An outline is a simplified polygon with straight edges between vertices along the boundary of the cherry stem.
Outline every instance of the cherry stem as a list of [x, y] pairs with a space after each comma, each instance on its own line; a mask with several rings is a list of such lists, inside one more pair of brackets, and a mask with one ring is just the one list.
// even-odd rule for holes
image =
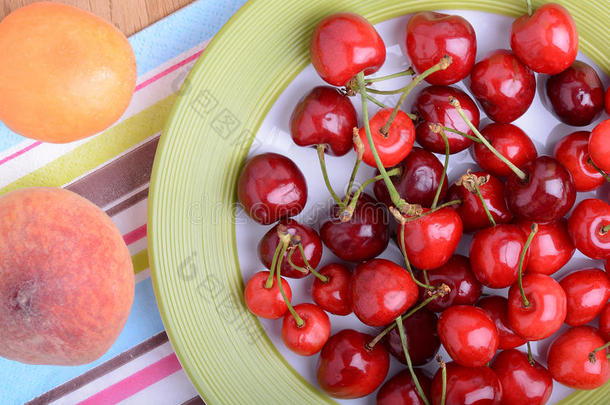
[[454, 107], [455, 107], [458, 113], [480, 141], [499, 159], [509, 167], [521, 180], [525, 180], [527, 176], [523, 171], [516, 166], [509, 160], [496, 150], [488, 141], [478, 130], [467, 117], [458, 100], [455, 97], [451, 96], [449, 98], [449, 103]]
[[527, 12], [529, 16], [530, 14], [530, 17], [533, 13], [532, 1], [530, 0], [526, 0]]
[[[352, 218], [357, 202], [360, 196], [366, 187], [373, 183], [383, 179], [383, 176], [380, 174], [363, 182], [353, 195], [352, 199], [349, 204], [341, 214], [340, 218], [342, 222], [347, 222]], [[402, 170], [399, 166], [387, 172], [388, 176], [396, 176], [402, 174]]]
[[319, 279], [324, 283], [328, 283], [329, 279], [325, 276], [316, 271], [313, 266], [311, 266], [306, 257], [302, 243], [300, 243], [300, 237], [297, 243], [298, 247], [301, 254], [302, 259], [306, 266], [306, 270], [307, 268], [313, 275]]
[[380, 101], [369, 94], [367, 94], [367, 99], [375, 104], [381, 108], [389, 108], [389, 106]]
[[408, 351], [406, 335], [405, 332], [401, 317], [399, 316], [395, 322], [398, 328], [399, 336], [400, 334], [401, 343], [404, 353], [408, 368], [418, 393], [426, 405], [430, 405], [428, 400], [424, 393], [416, 374], [415, 374], [410, 356]]
[[[593, 364], [595, 364], [596, 360], [596, 354], [601, 351], [607, 349], [610, 345], [610, 341], [600, 347], [594, 350], [590, 353], [589, 354], [589, 361]], [[608, 356], [607, 354], [606, 358]]]
[[434, 210], [430, 210], [420, 214], [416, 216], [408, 217], [410, 218], [405, 218], [405, 222], [410, 222], [421, 218], [431, 214], [443, 208], [450, 207], [448, 206], [458, 205], [462, 203], [461, 199], [458, 199], [450, 201], [437, 206]]
[[535, 363], [533, 357], [531, 346], [529, 341], [526, 342], [528, 353], [528, 361], [532, 367]]
[[524, 306], [526, 308], [531, 305], [525, 294], [522, 281], [523, 267], [525, 256], [534, 237], [538, 230], [538, 224], [534, 222], [531, 226], [531, 231], [525, 243], [519, 258], [518, 282]]
[[437, 354], [436, 359], [439, 364], [440, 370], [441, 368], [442, 386], [441, 405], [445, 405], [446, 401], [446, 394], [447, 378], [446, 363], [444, 362], [439, 354]]
[[364, 145], [360, 137], [359, 133], [358, 128], [354, 128], [353, 131], [352, 140], [357, 152], [357, 156], [349, 181], [345, 198], [343, 202], [344, 204], [344, 208], [348, 204], [351, 193], [352, 188], [361, 162], [365, 151]]
[[609, 175], [595, 164], [591, 158], [590, 157], [587, 161], [590, 165], [602, 175], [607, 182], [610, 182], [610, 175]]
[[460, 135], [477, 143], [481, 143], [481, 141], [477, 138], [465, 133], [455, 129], [449, 127], [443, 126], [442, 129], [447, 132], [451, 132]]
[[[281, 272], [281, 267], [282, 261], [287, 249], [288, 245], [288, 241], [283, 241], [281, 255], [278, 261], [276, 272], [277, 281], [280, 292], [285, 302], [288, 309], [294, 318], [296, 323], [299, 328], [303, 326], [305, 322], [303, 320], [297, 313], [292, 306], [286, 295], [282, 285]], [[288, 240], [289, 242], [289, 235]]]
[[445, 144], [445, 159], [442, 173], [441, 178], [438, 185], [436, 193], [431, 206], [431, 210], [434, 210], [436, 208], [442, 189], [446, 175], [447, 169], [449, 163], [450, 149], [448, 140], [446, 135], [442, 127], [440, 130], [440, 134], [442, 137]]
[[481, 202], [485, 212], [492, 226], [494, 227], [496, 226], [496, 222], [488, 208], [488, 207], [478, 185], [475, 181], [474, 187], [476, 192], [476, 193], [479, 198]]
[[371, 83], [383, 81], [399, 77], [413, 75], [415, 74], [414, 68], [410, 67], [409, 68], [403, 71], [385, 76], [370, 78], [365, 79], [365, 83]]
[[604, 235], [610, 231], [610, 224], [608, 224], [606, 225], [601, 228], [599, 233], [602, 235]]
[[283, 246], [283, 243], [278, 243], [273, 257], [269, 276], [266, 282], [264, 288], [268, 289], [272, 288], [274, 275], [277, 264], [278, 258]]
[[296, 270], [304, 274], [306, 274], [308, 270], [304, 267], [299, 266], [295, 264], [292, 260], [292, 257], [295, 250], [294, 246], [290, 249], [290, 253], [288, 255], [288, 261], [291, 267]]
[[424, 279], [424, 282], [427, 284], [431, 283], [429, 281], [429, 276], [427, 270], [422, 270], [423, 275]]
[[408, 257], [404, 243], [404, 230], [405, 226], [404, 223], [399, 225], [400, 230], [399, 235], [399, 246], [405, 261], [406, 267], [413, 280], [416, 284], [422, 288], [429, 290], [434, 290], [435, 288], [434, 286], [420, 282], [415, 276], [411, 267], [410, 261], [409, 261]]
[[326, 165], [325, 160], [324, 153], [326, 146], [323, 144], [318, 144], [317, 147], [317, 152], [319, 161], [323, 176], [325, 184], [328, 190], [332, 197], [342, 210], [345, 206], [332, 187], [329, 179]]

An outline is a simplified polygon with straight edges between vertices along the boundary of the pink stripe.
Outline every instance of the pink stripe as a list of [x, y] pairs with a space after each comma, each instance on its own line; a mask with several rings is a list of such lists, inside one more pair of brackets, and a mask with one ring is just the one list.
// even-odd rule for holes
[[14, 159], [19, 156], [40, 145], [43, 142], [36, 141], [25, 148], [16, 152], [1, 160], [0, 161], [0, 165], [1, 165], [9, 161]]
[[128, 398], [157, 382], [180, 370], [181, 366], [175, 354], [172, 353], [166, 357], [128, 377], [108, 387], [96, 394], [79, 403], [79, 405], [104, 405], [115, 404]]
[[147, 226], [146, 224], [124, 235], [123, 236], [124, 240], [127, 245], [129, 245], [147, 236]]

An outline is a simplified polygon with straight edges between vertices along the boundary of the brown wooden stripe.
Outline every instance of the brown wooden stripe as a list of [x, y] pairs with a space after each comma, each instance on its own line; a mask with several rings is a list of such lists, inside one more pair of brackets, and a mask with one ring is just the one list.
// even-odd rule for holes
[[198, 396], [188, 400], [182, 404], [180, 405], [205, 405], [205, 403], [201, 397]]
[[26, 405], [38, 405], [47, 404], [71, 393], [97, 379], [113, 371], [155, 348], [160, 346], [168, 341], [167, 333], [164, 331], [156, 335], [100, 365], [77, 377], [53, 389], [26, 403]]
[[148, 197], [149, 189], [147, 188], [137, 193], [113, 207], [109, 208], [106, 212], [108, 216], [112, 217], [117, 214], [127, 209]]

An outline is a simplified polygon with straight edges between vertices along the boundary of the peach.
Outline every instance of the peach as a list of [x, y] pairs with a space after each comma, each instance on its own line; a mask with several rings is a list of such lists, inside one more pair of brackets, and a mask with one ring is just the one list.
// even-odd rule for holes
[[120, 233], [110, 218], [100, 209], [89, 201], [70, 191], [54, 188], [31, 188], [12, 192], [0, 197], [0, 356], [31, 364], [77, 365], [91, 362], [106, 353], [118, 336], [128, 318], [134, 295], [134, 275], [131, 257]]

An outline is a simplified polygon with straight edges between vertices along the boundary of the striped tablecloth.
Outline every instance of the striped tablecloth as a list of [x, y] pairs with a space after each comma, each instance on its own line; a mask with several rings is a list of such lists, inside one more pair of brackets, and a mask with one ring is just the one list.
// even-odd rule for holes
[[159, 138], [178, 91], [188, 72], [210, 39], [245, 1], [241, 0], [200, 0], [131, 37], [130, 41], [135, 51], [138, 68], [138, 82], [131, 105], [120, 121], [105, 132], [84, 140], [64, 145], [45, 144], [23, 138], [11, 132], [0, 123], [0, 195], [16, 189], [34, 186], [54, 186], [67, 188], [85, 197], [105, 210], [121, 231], [132, 255], [136, 276], [136, 289], [133, 307], [125, 328], [109, 352], [93, 364], [76, 367], [36, 366], [23, 364], [0, 358], [0, 404], [43, 403], [66, 404], [162, 404], [203, 403], [179, 364], [165, 333], [154, 297], [147, 257], [147, 199], [151, 168]]

